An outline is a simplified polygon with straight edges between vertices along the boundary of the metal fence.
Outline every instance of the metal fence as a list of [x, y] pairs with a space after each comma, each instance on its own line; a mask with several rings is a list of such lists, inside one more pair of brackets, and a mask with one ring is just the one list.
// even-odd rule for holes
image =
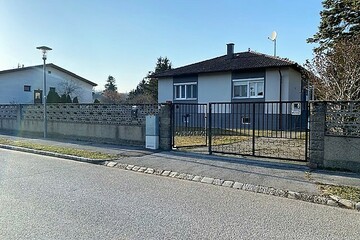
[[298, 160], [307, 161], [308, 131], [308, 106], [307, 102], [250, 102], [248, 103], [210, 103], [209, 108], [209, 153], [215, 152], [219, 153], [247, 155], [263, 157]]
[[172, 139], [173, 147], [180, 147], [207, 146], [208, 139], [207, 136], [207, 104], [173, 104], [172, 109]]
[[232, 102], [230, 103], [188, 104], [174, 104], [172, 117], [173, 121], [173, 147], [202, 147], [207, 146], [207, 150], [210, 154], [213, 153], [234, 154], [306, 161], [307, 157], [308, 135], [308, 106], [307, 102], [247, 102], [236, 103]]

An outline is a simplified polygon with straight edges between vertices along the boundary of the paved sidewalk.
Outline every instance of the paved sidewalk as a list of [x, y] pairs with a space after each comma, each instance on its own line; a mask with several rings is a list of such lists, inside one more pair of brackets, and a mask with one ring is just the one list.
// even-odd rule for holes
[[91, 150], [105, 153], [118, 154], [119, 158], [116, 162], [172, 171], [216, 178], [225, 180], [229, 180], [252, 184], [305, 193], [310, 194], [320, 194], [316, 182], [338, 185], [344, 185], [360, 187], [360, 173], [337, 172], [322, 170], [311, 171], [305, 164], [291, 163], [291, 162], [261, 159], [250, 159], [234, 157], [229, 157], [190, 153], [174, 151], [166, 152], [156, 152], [140, 148], [96, 143], [81, 141], [69, 141], [36, 139], [19, 137], [0, 134], [0, 138], [4, 138], [31, 141], [41, 144], [45, 144], [69, 147], [70, 148]]

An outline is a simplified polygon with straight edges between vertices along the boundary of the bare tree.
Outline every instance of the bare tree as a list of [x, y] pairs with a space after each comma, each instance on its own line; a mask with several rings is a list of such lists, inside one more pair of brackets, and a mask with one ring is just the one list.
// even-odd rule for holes
[[58, 85], [59, 87], [59, 95], [68, 95], [72, 97], [82, 97], [79, 95], [82, 95], [80, 90], [82, 89], [80, 87], [75, 81], [71, 80], [64, 80]]
[[320, 52], [316, 54], [312, 61], [306, 63], [306, 68], [312, 73], [308, 76], [315, 91], [315, 97], [320, 100], [360, 100], [360, 34], [350, 39], [344, 39], [334, 44], [333, 49], [329, 52]]

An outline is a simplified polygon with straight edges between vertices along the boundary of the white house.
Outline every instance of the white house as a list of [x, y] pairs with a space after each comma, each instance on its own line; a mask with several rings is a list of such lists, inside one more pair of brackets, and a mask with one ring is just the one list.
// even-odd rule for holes
[[241, 102], [300, 101], [306, 100], [305, 83], [301, 73], [304, 69], [296, 63], [292, 61], [285, 59], [251, 51], [234, 53], [234, 44], [227, 44], [227, 54], [222, 56], [192, 64], [162, 72], [154, 75], [158, 80], [158, 102], [163, 103], [167, 101], [171, 101], [175, 103], [198, 103], [221, 102]]
[[[42, 94], [43, 84], [43, 65], [37, 65], [35, 66], [25, 67], [0, 71], [0, 104], [26, 104], [41, 103], [43, 98]], [[70, 94], [71, 98], [77, 97], [80, 103], [93, 103], [93, 87], [98, 85], [97, 84], [86, 79], [58, 66], [51, 63], [46, 65], [46, 80], [47, 94], [51, 90], [56, 92], [61, 95], [65, 90], [65, 88], [72, 89]]]

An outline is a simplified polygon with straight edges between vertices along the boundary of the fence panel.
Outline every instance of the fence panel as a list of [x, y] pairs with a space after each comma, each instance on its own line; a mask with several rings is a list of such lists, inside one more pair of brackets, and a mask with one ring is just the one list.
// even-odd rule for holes
[[172, 107], [172, 124], [173, 138], [172, 142], [174, 147], [192, 147], [207, 146], [207, 104], [179, 104], [175, 103]]
[[240, 103], [211, 103], [209, 108], [211, 112], [210, 118], [210, 145], [209, 149], [210, 153], [215, 152], [219, 153], [247, 155], [263, 157], [298, 160], [304, 161], [307, 159], [308, 119], [308, 106], [307, 102], [244, 102]]

